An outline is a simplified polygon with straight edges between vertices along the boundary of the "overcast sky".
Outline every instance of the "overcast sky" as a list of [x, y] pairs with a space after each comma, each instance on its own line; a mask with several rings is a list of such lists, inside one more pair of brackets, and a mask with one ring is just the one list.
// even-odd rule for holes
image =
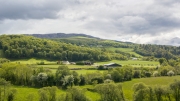
[[166, 44], [176, 45], [180, 45], [180, 0], [0, 0], [0, 34], [26, 34], [43, 33], [41, 34], [50, 33], [82, 33], [102, 38], [108, 39], [112, 39], [122, 41], [126, 41], [138, 43]]

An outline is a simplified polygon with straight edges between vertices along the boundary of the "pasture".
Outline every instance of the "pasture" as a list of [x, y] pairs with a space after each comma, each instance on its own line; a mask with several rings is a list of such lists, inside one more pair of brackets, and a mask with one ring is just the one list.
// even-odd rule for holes
[[155, 61], [145, 61], [133, 60], [123, 61], [115, 60], [111, 60], [113, 61], [103, 62], [97, 62], [97, 65], [101, 65], [111, 63], [117, 63], [123, 65], [130, 65], [134, 67], [154, 67], [154, 68], [158, 66], [159, 64], [159, 62]]
[[[101, 73], [105, 72], [103, 70], [101, 71], [96, 69], [96, 68], [98, 65], [102, 65], [112, 63], [117, 63], [123, 65], [131, 65], [133, 67], [143, 67], [156, 68], [159, 64], [159, 62], [153, 61], [147, 61], [131, 60], [125, 61], [115, 60], [111, 60], [113, 61], [102, 62], [98, 62], [91, 66], [87, 65], [65, 65], [72, 71], [76, 71], [79, 75], [89, 73], [100, 71]], [[33, 64], [37, 66], [35, 67], [45, 67], [43, 68], [48, 69], [50, 70], [54, 73], [55, 73], [58, 67], [62, 65], [56, 63], [58, 62], [56, 61], [40, 60], [32, 58], [33, 59], [25, 59], [21, 60], [11, 61], [13, 63], [28, 64]], [[37, 63], [41, 63], [39, 62], [44, 62], [44, 65], [37, 65]]]
[[120, 48], [108, 47], [110, 48], [105, 48], [112, 51], [118, 50], [122, 52], [133, 54], [137, 57], [143, 57], [141, 55], [136, 53], [136, 52], [133, 51], [133, 48]]
[[[39, 90], [38, 88], [33, 88], [21, 86], [12, 86], [13, 89], [14, 87], [17, 91], [15, 99], [15, 101], [32, 101], [29, 99], [33, 99], [33, 101], [38, 101], [39, 99], [38, 89]], [[59, 96], [64, 93], [66, 92], [60, 89], [59, 89], [56, 91], [57, 95], [57, 99], [58, 97]]]
[[[135, 83], [143, 82], [144, 83], [147, 85], [154, 86], [158, 85], [167, 86], [175, 80], [180, 80], [180, 76], [167, 77], [167, 76], [165, 77], [154, 77], [148, 78], [134, 79], [131, 81], [122, 82], [123, 89], [124, 93], [126, 99], [128, 99], [128, 101], [132, 101], [133, 94], [133, 90], [132, 88]], [[29, 101], [27, 100], [29, 95], [30, 95], [35, 99], [32, 101], [37, 101], [39, 98], [38, 92], [38, 88], [32, 88], [21, 86], [14, 86], [12, 87], [17, 89], [17, 92], [15, 101]], [[98, 93], [89, 91], [85, 91], [87, 92], [85, 93], [87, 97], [91, 98], [92, 101], [97, 101], [100, 97]], [[63, 95], [66, 91], [59, 89], [57, 91], [57, 99], [59, 95], [60, 97], [62, 93]], [[91, 89], [95, 87], [94, 85], [86, 85], [84, 86], [80, 86], [82, 89], [91, 88]]]
[[180, 80], [180, 76], [174, 76], [170, 77], [167, 76], [163, 77], [156, 77], [146, 78], [136, 79], [132, 79], [132, 81], [127, 81], [122, 83], [124, 93], [126, 98], [130, 100], [132, 100], [133, 94], [133, 90], [132, 88], [135, 83], [143, 82], [144, 83], [147, 85], [152, 86], [160, 85], [163, 86], [167, 86], [171, 83], [175, 81], [173, 80]]

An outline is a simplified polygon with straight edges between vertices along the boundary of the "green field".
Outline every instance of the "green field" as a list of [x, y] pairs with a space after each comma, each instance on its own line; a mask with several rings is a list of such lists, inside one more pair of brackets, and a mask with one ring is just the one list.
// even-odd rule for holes
[[137, 57], [143, 57], [132, 50], [134, 49], [132, 48], [116, 48], [112, 47], [110, 48], [106, 48], [109, 50], [113, 51], [117, 50], [127, 53], [133, 54]]
[[123, 83], [123, 90], [126, 98], [128, 99], [132, 99], [133, 92], [132, 88], [135, 83], [143, 82], [144, 83], [147, 85], [153, 86], [160, 85], [168, 85], [174, 81], [175, 80], [180, 80], [180, 76], [175, 76], [171, 77], [154, 77], [148, 78], [134, 79], [132, 81], [128, 81]]
[[101, 65], [111, 63], [117, 63], [123, 65], [130, 65], [134, 67], [143, 67], [141, 66], [146, 67], [157, 67], [159, 64], [159, 62], [155, 61], [145, 61], [133, 60], [123, 61], [115, 60], [111, 60], [113, 61], [103, 62], [98, 62], [97, 65]]
[[[31, 94], [34, 100], [32, 101], [38, 101], [39, 97], [38, 92], [38, 88], [32, 88], [20, 86], [15, 86], [11, 87], [17, 89], [17, 93], [15, 99], [15, 101], [29, 101], [27, 100], [29, 95]], [[65, 93], [65, 91], [58, 89], [57, 92], [57, 96], [61, 95], [61, 94]]]
[[[100, 71], [98, 70], [96, 70], [96, 67], [96, 66], [101, 65], [112, 63], [117, 63], [123, 65], [130, 65], [134, 67], [143, 67], [141, 66], [146, 67], [154, 68], [157, 67], [159, 64], [159, 62], [153, 61], [147, 61], [131, 60], [125, 61], [115, 60], [111, 60], [113, 61], [104, 62], [100, 62], [94, 63], [96, 64], [92, 66], [82, 65], [66, 65], [72, 72], [73, 70], [77, 72], [79, 75], [82, 74], [90, 73]], [[47, 65], [36, 65], [36, 67], [44, 67], [45, 69], [49, 69], [54, 73], [55, 73], [58, 67], [62, 65], [57, 65], [57, 62], [56, 61], [40, 60], [32, 58], [33, 59], [27, 59], [26, 61], [26, 59], [14, 61], [11, 62], [13, 63], [28, 64], [37, 64], [37, 62], [42, 62], [42, 61]], [[101, 71], [99, 72], [103, 73], [105, 71]], [[79, 69], [81, 70], [76, 70]], [[95, 69], [95, 70], [91, 70], [94, 69]]]
[[[134, 79], [131, 81], [127, 81], [122, 83], [123, 87], [124, 94], [126, 99], [129, 99], [127, 100], [132, 101], [133, 92], [132, 88], [135, 83], [143, 82], [144, 83], [147, 85], [153, 86], [160, 85], [168, 85], [174, 81], [175, 80], [180, 80], [180, 76], [175, 76], [171, 77], [154, 77], [148, 78]], [[12, 87], [17, 89], [17, 92], [15, 101], [27, 101], [27, 98], [29, 94], [33, 94], [34, 101], [37, 101], [39, 99], [38, 94], [38, 89], [36, 88], [32, 88], [20, 86], [14, 86]], [[92, 101], [96, 101], [100, 98], [99, 94], [94, 92], [86, 91], [86, 93], [85, 93], [87, 97], [91, 98]], [[64, 91], [59, 89], [58, 91], [57, 89], [57, 97], [66, 92]], [[94, 88], [94, 86], [92, 85], [87, 85], [85, 86], [79, 86], [83, 89], [84, 88]]]
[[36, 64], [42, 62], [46, 63], [44, 64], [56, 65], [57, 63], [57, 61], [50, 61], [42, 59], [38, 59], [32, 58], [31, 59], [27, 59], [17, 60], [12, 61], [12, 63], [16, 63], [27, 64]]

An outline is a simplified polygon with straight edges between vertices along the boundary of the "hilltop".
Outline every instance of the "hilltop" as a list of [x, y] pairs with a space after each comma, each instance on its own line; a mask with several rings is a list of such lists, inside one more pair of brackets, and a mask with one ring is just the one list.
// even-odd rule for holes
[[94, 38], [99, 39], [99, 38], [88, 35], [84, 34], [80, 34], [72, 33], [68, 34], [62, 33], [52, 33], [48, 34], [26, 34], [24, 35], [28, 35], [40, 38], [51, 38], [49, 39], [56, 38], [64, 38], [77, 37], [81, 37]]

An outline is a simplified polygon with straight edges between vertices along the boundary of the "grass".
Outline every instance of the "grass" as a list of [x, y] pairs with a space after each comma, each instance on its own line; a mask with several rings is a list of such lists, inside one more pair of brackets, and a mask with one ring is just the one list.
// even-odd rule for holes
[[130, 100], [132, 100], [133, 92], [132, 88], [135, 83], [143, 82], [144, 83], [147, 85], [153, 86], [160, 85], [168, 85], [174, 81], [175, 80], [180, 80], [180, 76], [174, 76], [172, 77], [154, 77], [148, 78], [134, 79], [132, 81], [128, 81], [121, 84], [123, 84], [123, 90], [126, 98]]
[[117, 48], [111, 47], [106, 49], [113, 51], [117, 50], [127, 53], [133, 54], [137, 57], [143, 57], [141, 55], [136, 53], [136, 52], [133, 51], [133, 48]]
[[13, 88], [17, 89], [17, 93], [15, 99], [15, 101], [27, 101], [27, 98], [29, 94], [33, 94], [33, 97], [34, 101], [38, 101], [36, 100], [39, 99], [38, 93], [38, 89], [36, 88], [32, 88], [20, 86], [13, 86]]
[[[32, 101], [38, 101], [39, 97], [38, 90], [40, 89], [36, 88], [33, 88], [21, 86], [14, 86], [11, 88], [13, 88], [17, 89], [17, 93], [15, 99], [15, 101], [29, 101], [27, 99], [30, 94], [32, 95], [34, 96], [32, 96], [34, 100]], [[65, 91], [58, 89], [57, 92], [57, 97], [62, 94], [66, 92]]]
[[16, 63], [29, 64], [37, 64], [39, 62], [44, 62], [45, 64], [49, 64], [56, 65], [56, 61], [50, 61], [43, 59], [38, 59], [32, 58], [30, 59], [26, 59], [16, 60], [12, 61], [12, 63]]
[[76, 71], [79, 75], [83, 74], [81, 75], [88, 73], [98, 72], [102, 73], [107, 70], [73, 70]]
[[[126, 99], [128, 99], [128, 101], [132, 101], [133, 93], [133, 92], [132, 88], [134, 84], [141, 82], [145, 83], [145, 84], [150, 86], [163, 85], [167, 86], [175, 80], [180, 80], [180, 76], [174, 76], [172, 77], [154, 77], [148, 78], [134, 79], [131, 81], [127, 81], [122, 83], [124, 94]], [[27, 98], [29, 94], [33, 94], [34, 101], [37, 101], [39, 99], [38, 90], [37, 88], [33, 88], [21, 86], [14, 86], [12, 87], [17, 89], [17, 93], [15, 99], [15, 101], [27, 101]], [[93, 101], [97, 101], [100, 97], [101, 96], [97, 93], [95, 92], [86, 91], [85, 95]], [[94, 88], [94, 86], [92, 85], [87, 85], [83, 86], [81, 86], [79, 87], [83, 89], [90, 88]], [[58, 91], [57, 89], [57, 97], [58, 99], [58, 95], [59, 97], [60, 95], [65, 93], [65, 91], [59, 89]]]
[[123, 65], [130, 65], [134, 67], [143, 67], [141, 66], [146, 67], [157, 67], [159, 64], [159, 62], [153, 61], [145, 61], [133, 60], [123, 61], [115, 60], [111, 60], [113, 61], [103, 62], [98, 62], [97, 65], [101, 65], [111, 63], [117, 63]]

